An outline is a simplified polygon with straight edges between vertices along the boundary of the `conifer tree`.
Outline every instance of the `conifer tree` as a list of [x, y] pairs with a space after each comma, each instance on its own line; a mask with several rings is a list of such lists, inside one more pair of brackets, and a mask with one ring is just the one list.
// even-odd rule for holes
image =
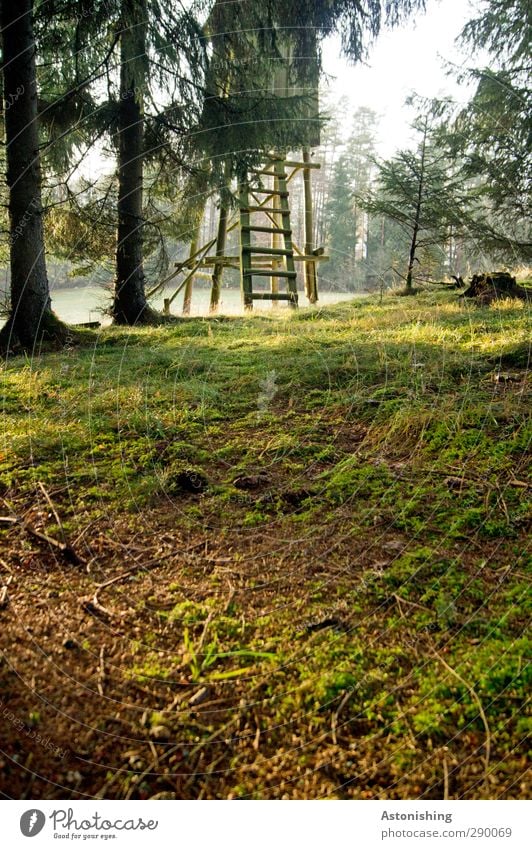
[[463, 178], [461, 174], [453, 174], [448, 158], [435, 143], [435, 133], [437, 125], [430, 113], [418, 117], [414, 125], [419, 139], [414, 149], [404, 149], [378, 165], [375, 188], [361, 201], [370, 214], [384, 216], [398, 223], [408, 237], [409, 246], [404, 264], [405, 294], [414, 294], [414, 272], [423, 251], [448, 242], [451, 226], [456, 234], [466, 226], [467, 214], [467, 205], [472, 199], [463, 189]]
[[9, 318], [0, 335], [0, 349], [6, 351], [19, 345], [30, 351], [43, 337], [60, 341], [66, 337], [67, 329], [52, 312], [45, 256], [43, 228], [42, 181], [38, 119], [38, 97], [36, 73], [36, 47], [33, 28], [33, 0], [21, 0], [17, 4], [3, 0], [0, 9], [0, 19], [2, 38], [2, 61], [6, 158], [6, 180], [9, 194], [10, 310]]
[[475, 184], [479, 202], [468, 223], [470, 236], [477, 248], [481, 246], [494, 255], [527, 262], [532, 258], [530, 183], [532, 171], [531, 140], [532, 135], [530, 73], [530, 8], [526, 0], [485, 0], [477, 7], [477, 16], [466, 24], [460, 38], [474, 56], [481, 50], [489, 53], [489, 67], [467, 69], [459, 74], [460, 81], [474, 82], [477, 87], [468, 105], [449, 109], [449, 122], [440, 138], [441, 144], [445, 144], [451, 157], [460, 158], [464, 177]]

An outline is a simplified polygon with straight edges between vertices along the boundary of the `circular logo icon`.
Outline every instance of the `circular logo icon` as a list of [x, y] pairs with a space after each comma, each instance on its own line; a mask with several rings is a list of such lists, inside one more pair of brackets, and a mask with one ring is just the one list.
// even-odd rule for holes
[[23, 835], [27, 837], [33, 837], [40, 833], [45, 824], [46, 818], [44, 813], [37, 809], [30, 809], [22, 814], [20, 821], [20, 828]]

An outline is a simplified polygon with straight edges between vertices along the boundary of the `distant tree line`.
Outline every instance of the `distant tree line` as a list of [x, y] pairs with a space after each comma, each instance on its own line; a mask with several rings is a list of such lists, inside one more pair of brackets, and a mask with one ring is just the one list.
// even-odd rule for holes
[[418, 113], [413, 125], [417, 141], [385, 160], [376, 159], [374, 133], [365, 133], [368, 115], [356, 114], [354, 129], [333, 168], [325, 221], [327, 241], [331, 260], [325, 272], [331, 281], [352, 289], [400, 280], [408, 293], [415, 291], [415, 281], [467, 274], [472, 265], [477, 268], [499, 262], [511, 267], [532, 261], [532, 243], [530, 227], [531, 145], [530, 63], [528, 50], [529, 14], [522, 0], [484, 0], [477, 17], [467, 24], [458, 39], [471, 48], [472, 56], [482, 47], [493, 61], [490, 68], [471, 68], [460, 73], [460, 81], [474, 81], [475, 93], [467, 105], [410, 98]]

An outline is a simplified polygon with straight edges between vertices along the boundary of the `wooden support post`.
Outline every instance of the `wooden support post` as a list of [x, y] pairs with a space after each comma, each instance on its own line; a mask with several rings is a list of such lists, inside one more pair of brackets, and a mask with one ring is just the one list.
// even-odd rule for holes
[[274, 171], [278, 179], [279, 191], [279, 200], [281, 211], [282, 228], [285, 232], [284, 237], [284, 245], [286, 270], [278, 271], [278, 276], [287, 278], [287, 285], [289, 297], [289, 305], [294, 309], [298, 307], [297, 276], [295, 270], [290, 211], [288, 196], [285, 163], [282, 159], [274, 161]]
[[[212, 276], [212, 283], [210, 305], [210, 312], [213, 313], [217, 312], [219, 304], [224, 265], [222, 261], [214, 264], [214, 270]], [[216, 257], [224, 257], [225, 251], [227, 230], [228, 210], [222, 201], [220, 208], [220, 212], [217, 236], [216, 245]]]
[[[184, 288], [184, 295], [182, 311], [182, 315], [190, 315], [192, 295], [194, 282], [194, 276], [190, 276], [187, 280], [187, 282]], [[200, 221], [194, 237], [190, 243], [189, 259], [197, 254], [201, 223]]]
[[[225, 253], [229, 213], [227, 202], [223, 199], [223, 192], [220, 199], [220, 211], [216, 242], [216, 257], [223, 257]], [[224, 265], [221, 261], [220, 263], [215, 263], [212, 279], [212, 283], [210, 305], [210, 313], [217, 313], [219, 304]], [[224, 167], [224, 189], [230, 192], [230, 161], [226, 159]]]
[[[272, 232], [271, 237], [271, 246], [272, 250], [280, 250], [284, 244], [281, 233]], [[277, 294], [279, 291], [279, 277], [272, 276], [270, 285], [272, 294]], [[272, 216], [274, 224], [276, 228], [282, 228], [282, 215], [279, 213], [273, 213]], [[282, 268], [284, 263], [279, 259], [274, 259], [272, 262], [272, 270], [278, 270]], [[279, 180], [277, 176], [273, 176], [273, 187], [275, 193], [279, 192]], [[272, 301], [272, 307], [275, 307], [276, 302]]]
[[241, 278], [244, 309], [248, 311], [253, 309], [252, 285], [251, 262], [251, 255], [249, 249], [251, 245], [249, 205], [249, 188], [246, 182], [242, 182], [240, 186], [239, 195], [240, 217], [241, 262]]
[[[303, 148], [303, 159], [305, 166], [303, 170], [304, 188], [305, 214], [305, 253], [307, 256], [312, 255], [314, 249], [313, 242], [313, 214], [312, 201], [311, 170], [310, 152], [308, 148]], [[318, 301], [317, 276], [317, 266], [316, 262], [307, 260], [305, 263], [305, 287], [308, 300], [312, 305]]]

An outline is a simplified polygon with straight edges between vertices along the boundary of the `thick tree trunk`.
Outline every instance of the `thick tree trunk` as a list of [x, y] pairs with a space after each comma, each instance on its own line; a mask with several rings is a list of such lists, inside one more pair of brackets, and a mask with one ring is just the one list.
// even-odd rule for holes
[[145, 0], [123, 0], [122, 6], [121, 39], [120, 97], [118, 120], [119, 146], [118, 159], [118, 217], [115, 290], [112, 314], [116, 323], [130, 325], [138, 323], [150, 323], [156, 319], [156, 315], [148, 306], [145, 293], [145, 280], [143, 266], [143, 168], [144, 143], [143, 92], [146, 78], [146, 7]]
[[5, 351], [20, 346], [29, 350], [43, 338], [62, 340], [66, 337], [67, 329], [52, 313], [45, 258], [41, 188], [35, 55], [36, 51], [32, 25], [33, 0], [21, 0], [17, 3], [5, 1], [1, 3], [0, 19], [2, 32], [4, 111], [6, 150], [6, 180], [9, 192], [10, 248], [11, 278], [11, 314], [0, 335], [0, 349]]

